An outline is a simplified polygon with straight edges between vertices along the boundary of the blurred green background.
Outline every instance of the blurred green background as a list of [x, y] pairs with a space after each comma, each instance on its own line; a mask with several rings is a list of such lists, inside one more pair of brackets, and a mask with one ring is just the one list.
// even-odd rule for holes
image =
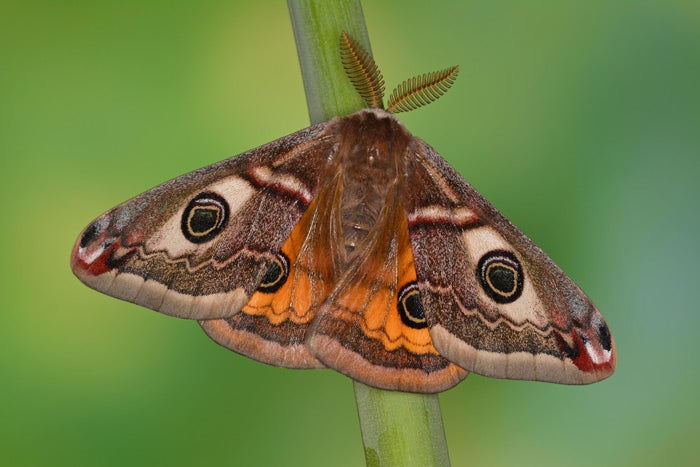
[[[114, 205], [165, 180], [264, 143], [308, 125], [303, 89], [285, 2], [181, 1], [3, 1], [0, 17], [0, 137], [2, 208], [2, 293], [5, 298], [0, 329], [0, 462], [4, 465], [362, 465], [364, 461], [351, 381], [331, 371], [293, 371], [266, 366], [224, 350], [207, 339], [196, 323], [171, 318], [92, 292], [71, 275], [68, 259], [73, 240], [90, 220]], [[462, 72], [452, 91], [435, 105], [400, 117], [413, 132], [430, 143], [584, 288], [604, 314], [616, 338], [619, 352], [618, 371], [608, 380], [585, 388], [490, 379], [474, 375], [440, 397], [453, 465], [585, 466], [698, 465], [700, 366], [695, 348], [700, 327], [698, 256], [700, 182], [700, 4], [688, 1], [490, 2], [365, 1], [363, 5], [374, 52], [390, 88], [409, 76], [460, 63]]]

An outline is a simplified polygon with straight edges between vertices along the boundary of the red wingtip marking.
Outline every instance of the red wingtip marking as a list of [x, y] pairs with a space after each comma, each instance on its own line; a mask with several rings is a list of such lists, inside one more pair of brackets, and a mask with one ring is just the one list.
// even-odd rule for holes
[[574, 344], [577, 350], [577, 355], [572, 359], [575, 365], [582, 371], [589, 373], [594, 373], [608, 375], [612, 373], [615, 367], [616, 358], [614, 342], [609, 350], [605, 350], [599, 342], [592, 340], [583, 338], [580, 333], [580, 329], [573, 332], [574, 340]]
[[94, 242], [84, 247], [80, 247], [80, 238], [73, 247], [71, 258], [71, 266], [74, 271], [83, 275], [87, 274], [95, 276], [112, 271], [115, 266], [113, 256], [114, 252], [122, 246], [119, 238], [110, 243], [105, 241]]

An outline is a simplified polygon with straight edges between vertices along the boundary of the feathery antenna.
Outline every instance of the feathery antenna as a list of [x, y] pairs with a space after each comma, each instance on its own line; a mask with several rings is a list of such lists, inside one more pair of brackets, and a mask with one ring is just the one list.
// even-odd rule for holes
[[[384, 81], [381, 72], [370, 54], [356, 41], [342, 30], [340, 41], [341, 58], [345, 71], [354, 87], [370, 108], [383, 108]], [[394, 113], [409, 111], [428, 104], [438, 99], [450, 88], [457, 78], [459, 66], [454, 66], [446, 69], [414, 77], [399, 84], [392, 92], [389, 99], [387, 111]]]
[[428, 104], [436, 100], [444, 94], [452, 85], [456, 79], [459, 69], [458, 65], [443, 70], [417, 76], [403, 82], [394, 89], [389, 99], [387, 110], [394, 113], [409, 111]]
[[382, 75], [375, 62], [369, 53], [363, 49], [361, 45], [352, 38], [344, 31], [342, 31], [340, 41], [341, 59], [345, 70], [351, 82], [357, 91], [364, 100], [368, 107], [375, 108], [383, 108], [384, 83]]

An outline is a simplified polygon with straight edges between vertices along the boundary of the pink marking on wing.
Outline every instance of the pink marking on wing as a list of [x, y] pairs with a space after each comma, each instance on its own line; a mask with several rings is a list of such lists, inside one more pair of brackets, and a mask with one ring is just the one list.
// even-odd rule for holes
[[588, 373], [607, 374], [612, 373], [615, 367], [615, 349], [613, 343], [610, 350], [605, 350], [596, 337], [588, 334], [596, 332], [590, 328], [587, 332], [581, 329], [574, 329], [573, 333], [574, 345], [576, 349], [575, 355], [572, 359], [574, 363], [580, 370]]
[[480, 225], [481, 220], [477, 214], [471, 210], [465, 207], [451, 209], [438, 206], [429, 206], [411, 212], [407, 217], [409, 228], [424, 225], [451, 225], [461, 227], [472, 227]]
[[301, 181], [290, 174], [276, 174], [266, 167], [253, 167], [246, 173], [251, 182], [259, 186], [269, 187], [290, 197], [301, 201], [307, 208], [312, 200], [312, 195]]
[[106, 273], [118, 268], [119, 266], [136, 252], [136, 247], [129, 248], [122, 245], [121, 237], [114, 237], [103, 232], [83, 246], [81, 246], [81, 241], [83, 234], [77, 239], [73, 248], [71, 256], [71, 266], [74, 271], [78, 271], [84, 274], [96, 276]]

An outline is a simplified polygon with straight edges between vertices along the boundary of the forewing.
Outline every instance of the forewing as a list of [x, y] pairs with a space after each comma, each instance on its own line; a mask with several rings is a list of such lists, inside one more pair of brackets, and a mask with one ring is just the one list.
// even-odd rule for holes
[[333, 149], [333, 133], [327, 129], [331, 123], [323, 123], [295, 133], [240, 155], [174, 179], [118, 206], [96, 219], [81, 233], [73, 248], [71, 263], [74, 273], [89, 286], [104, 293], [175, 316], [194, 319], [230, 317], [243, 307], [274, 262], [281, 247], [317, 193]]
[[342, 258], [339, 219], [335, 214], [335, 195], [337, 187], [337, 177], [332, 177], [322, 185], [321, 190], [283, 245], [273, 264], [248, 302], [239, 313], [224, 319], [199, 321], [203, 328], [213, 340], [232, 350], [260, 361], [278, 366], [294, 368], [318, 368], [324, 366], [309, 350], [305, 343], [307, 331], [312, 324], [319, 308], [326, 299], [338, 276]]
[[404, 199], [422, 303], [434, 345], [442, 355], [466, 369], [487, 376], [548, 381], [571, 384], [591, 383], [609, 376], [614, 370], [616, 359], [614, 342], [604, 319], [589, 299], [532, 241], [516, 228], [472, 187], [429, 146], [416, 138], [409, 149], [406, 185], [415, 189], [405, 191]]

